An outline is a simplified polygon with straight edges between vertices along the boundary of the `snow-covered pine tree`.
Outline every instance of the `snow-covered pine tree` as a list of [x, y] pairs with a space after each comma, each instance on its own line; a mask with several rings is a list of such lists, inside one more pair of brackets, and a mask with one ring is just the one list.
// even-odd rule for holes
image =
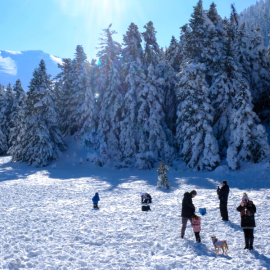
[[59, 117], [60, 127], [64, 137], [65, 136], [69, 135], [72, 133], [70, 128], [71, 126], [71, 118], [70, 120], [71, 114], [71, 107], [70, 105], [72, 93], [71, 82], [72, 84], [71, 75], [72, 67], [71, 63], [71, 59], [67, 58], [62, 59], [62, 64], [58, 64], [58, 66], [62, 71], [56, 76], [56, 80], [58, 80], [58, 88], [60, 92], [61, 96], [59, 101]]
[[99, 91], [100, 95], [98, 101], [100, 105], [100, 110], [98, 118], [98, 124], [97, 143], [99, 147], [100, 155], [96, 158], [95, 163], [101, 166], [108, 162], [113, 161], [117, 162], [121, 161], [122, 156], [119, 145], [120, 131], [120, 123], [122, 119], [123, 99], [123, 92], [122, 85], [120, 56], [121, 54], [121, 46], [118, 42], [114, 41], [112, 36], [117, 32], [111, 29], [111, 23], [108, 28], [103, 30], [103, 34], [100, 39], [98, 56], [101, 63], [100, 68]]
[[136, 156], [137, 160], [135, 165], [137, 169], [149, 169], [153, 167], [155, 162], [159, 160], [165, 160], [166, 163], [171, 163], [174, 156], [174, 149], [169, 144], [167, 140], [166, 132], [168, 132], [168, 128], [165, 121], [164, 104], [165, 93], [162, 88], [164, 80], [156, 76], [154, 67], [151, 63], [148, 69], [148, 74], [145, 86], [139, 96], [140, 102], [140, 106], [138, 114], [138, 128], [140, 137], [139, 152]]
[[13, 89], [10, 83], [9, 83], [6, 89], [3, 100], [2, 107], [2, 112], [4, 113], [5, 117], [5, 133], [7, 137], [7, 140], [9, 137], [10, 129], [13, 127], [11, 121], [11, 116], [13, 105], [13, 101], [14, 97], [13, 93]]
[[161, 60], [157, 65], [155, 69], [156, 80], [158, 81], [158, 86], [162, 89], [164, 97], [164, 101], [163, 108], [165, 115], [165, 122], [168, 128], [166, 128], [167, 141], [171, 147], [174, 143], [173, 137], [176, 131], [176, 111], [178, 104], [175, 90], [175, 86], [177, 82], [176, 75], [171, 65], [165, 60]]
[[30, 165], [34, 165], [38, 167], [46, 166], [53, 160], [59, 158], [60, 152], [66, 149], [66, 147], [59, 129], [59, 124], [54, 106], [54, 96], [51, 87], [52, 83], [46, 69], [45, 63], [42, 59], [38, 68], [34, 71], [32, 79], [30, 83], [29, 90], [26, 102], [25, 115], [25, 125], [18, 137], [20, 138], [19, 145], [13, 153], [13, 161], [26, 162]]
[[183, 57], [183, 53], [180, 45], [178, 40], [177, 40], [173, 35], [169, 46], [166, 51], [166, 59], [172, 67], [174, 70], [174, 71], [178, 73], [180, 71], [180, 67], [182, 63]]
[[[208, 25], [205, 28], [205, 47], [202, 55], [203, 57], [202, 62], [204, 62], [207, 68], [207, 74], [206, 78], [209, 85], [211, 85], [215, 79], [215, 75], [219, 67], [221, 55], [221, 50], [222, 50], [225, 37], [226, 34], [223, 20], [219, 15], [217, 11], [215, 3], [212, 3], [208, 12], [207, 13], [207, 19], [205, 19], [205, 25]], [[210, 20], [209, 22], [208, 17]]]
[[10, 147], [7, 153], [13, 156], [15, 155], [18, 147], [20, 147], [20, 138], [19, 136], [21, 132], [24, 128], [25, 116], [24, 112], [27, 95], [21, 84], [21, 83], [20, 79], [18, 79], [15, 84], [13, 88], [14, 94], [14, 100], [13, 105], [12, 112], [10, 116], [11, 125], [13, 126], [10, 130], [9, 143]]
[[185, 42], [182, 42], [185, 57], [195, 62], [203, 62], [203, 54], [205, 49], [205, 45], [206, 39], [205, 33], [207, 29], [212, 24], [206, 13], [203, 9], [202, 0], [199, 0], [196, 6], [194, 6], [194, 10], [189, 21], [188, 26], [182, 27], [182, 32], [185, 36], [184, 38]]
[[253, 110], [253, 106], [251, 102], [251, 94], [246, 83], [243, 78], [236, 81], [237, 92], [233, 101], [234, 105], [234, 109], [231, 118], [230, 132], [231, 132], [229, 147], [227, 153], [227, 160], [229, 167], [233, 170], [239, 169], [240, 165], [240, 161], [251, 161], [257, 163], [270, 156], [270, 147], [268, 143], [268, 135], [266, 134], [265, 127], [259, 124], [259, 119], [256, 114]]
[[166, 187], [168, 190], [170, 187], [170, 183], [168, 179], [167, 172], [169, 169], [168, 165], [165, 164], [164, 161], [161, 161], [160, 164], [157, 169], [158, 175], [157, 185], [159, 188], [164, 187]]
[[[269, 95], [270, 97], [270, 59], [267, 53], [267, 49], [264, 45], [264, 39], [262, 35], [261, 36], [261, 31], [259, 27], [252, 26], [250, 30], [249, 41], [247, 48], [248, 59], [250, 72], [248, 74], [248, 80], [253, 99], [253, 102], [256, 106], [258, 111], [261, 111], [265, 109], [269, 109], [270, 100]], [[245, 68], [245, 65], [242, 66]]]
[[77, 45], [75, 56], [75, 61], [72, 62], [73, 65], [72, 70], [72, 96], [70, 104], [71, 108], [71, 117], [73, 124], [70, 128], [76, 130], [75, 137], [77, 141], [81, 141], [82, 145], [85, 146], [90, 144], [94, 142], [93, 137], [95, 130], [94, 115], [95, 107], [94, 109], [95, 104], [94, 93], [90, 87], [90, 79], [88, 65], [90, 69], [89, 63], [87, 61], [87, 57], [81, 45]]
[[8, 142], [6, 128], [6, 117], [4, 111], [4, 99], [5, 91], [4, 86], [0, 84], [0, 155], [6, 154], [6, 152], [8, 149]]
[[219, 64], [216, 71], [215, 78], [210, 89], [210, 98], [212, 102], [212, 105], [215, 110], [215, 114], [213, 124], [214, 133], [219, 145], [220, 155], [226, 156], [230, 138], [230, 120], [233, 109], [233, 101], [237, 91], [237, 86], [242, 80], [243, 69], [237, 58], [240, 54], [240, 50], [241, 46], [237, 45], [237, 24], [235, 20], [237, 17], [233, 9], [229, 20], [225, 21], [226, 39], [223, 40], [223, 45], [220, 51], [221, 56], [220, 57]]
[[139, 140], [137, 133], [137, 129], [138, 105], [139, 107], [138, 98], [139, 94], [143, 89], [145, 82], [146, 77], [143, 68], [143, 50], [141, 44], [141, 34], [139, 33], [137, 25], [132, 22], [124, 36], [124, 47], [122, 51], [123, 59], [123, 67], [125, 74], [125, 82], [126, 88], [124, 100], [124, 106], [122, 114], [123, 118], [120, 124], [121, 131], [120, 138], [120, 145], [123, 156], [123, 160], [125, 164], [130, 165], [134, 163], [137, 151]]
[[144, 26], [145, 30], [142, 34], [145, 42], [145, 48], [144, 52], [145, 66], [146, 71], [151, 63], [154, 67], [155, 67], [161, 58], [162, 54], [160, 50], [159, 46], [156, 39], [156, 33], [157, 33], [155, 29], [152, 21], [150, 21]]
[[206, 68], [204, 64], [187, 63], [184, 67], [182, 72], [180, 72], [180, 81], [178, 85], [179, 88], [178, 97], [180, 103], [178, 107], [177, 116], [178, 114], [177, 125], [177, 136], [176, 136], [181, 152], [180, 154], [189, 168], [195, 171], [207, 169], [212, 171], [220, 162], [220, 157], [218, 153], [218, 145], [216, 139], [213, 134], [212, 125], [213, 118], [211, 114], [213, 110], [210, 104], [210, 101], [208, 97], [209, 93], [209, 88], [205, 78]]

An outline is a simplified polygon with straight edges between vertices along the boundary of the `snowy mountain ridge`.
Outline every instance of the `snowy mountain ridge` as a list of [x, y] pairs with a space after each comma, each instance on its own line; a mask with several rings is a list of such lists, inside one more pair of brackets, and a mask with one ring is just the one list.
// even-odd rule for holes
[[40, 61], [42, 59], [45, 61], [47, 68], [48, 73], [52, 75], [52, 78], [56, 76], [59, 72], [57, 64], [62, 63], [62, 59], [60, 57], [54, 56], [45, 52], [41, 50], [14, 51], [0, 50], [0, 83], [6, 87], [9, 82], [14, 85], [17, 79], [21, 80], [23, 87], [27, 92], [29, 83], [32, 77], [34, 69], [37, 68]]

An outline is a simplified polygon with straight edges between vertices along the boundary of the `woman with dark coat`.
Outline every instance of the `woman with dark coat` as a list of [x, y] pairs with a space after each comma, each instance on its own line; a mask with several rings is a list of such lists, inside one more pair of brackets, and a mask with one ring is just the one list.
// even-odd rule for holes
[[237, 211], [241, 212], [240, 213], [241, 219], [241, 227], [243, 228], [245, 240], [245, 244], [246, 244], [244, 249], [248, 249], [252, 250], [253, 248], [254, 235], [253, 233], [255, 225], [255, 219], [254, 215], [256, 212], [256, 207], [253, 203], [253, 202], [249, 200], [247, 193], [243, 193], [242, 201], [240, 205], [237, 207]]

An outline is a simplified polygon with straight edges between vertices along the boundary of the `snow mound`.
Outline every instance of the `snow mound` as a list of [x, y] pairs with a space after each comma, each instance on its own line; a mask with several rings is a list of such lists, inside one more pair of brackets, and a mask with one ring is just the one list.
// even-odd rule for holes
[[229, 167], [226, 165], [220, 165], [222, 166], [218, 166], [214, 171], [216, 173], [226, 172], [229, 171]]

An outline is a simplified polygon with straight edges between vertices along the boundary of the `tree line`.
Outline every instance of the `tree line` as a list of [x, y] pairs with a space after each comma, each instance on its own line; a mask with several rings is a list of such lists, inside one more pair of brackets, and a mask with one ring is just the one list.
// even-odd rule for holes
[[222, 19], [218, 14], [216, 6], [213, 2], [208, 10], [203, 9], [202, 0], [198, 0], [188, 24], [181, 27], [180, 39], [172, 38], [168, 48], [160, 48], [156, 39], [156, 31], [151, 21], [144, 26], [144, 31], [140, 32], [136, 24], [131, 23], [121, 44], [114, 40], [114, 32], [111, 25], [102, 32], [98, 47], [97, 60], [88, 61], [82, 46], [77, 46], [74, 59], [64, 59], [59, 66], [61, 71], [53, 81], [47, 73], [44, 61], [35, 69], [27, 94], [18, 80], [12, 90], [10, 83], [6, 89], [0, 86], [0, 154], [11, 154], [13, 161], [23, 162], [40, 167], [48, 165], [52, 160], [57, 159], [66, 148], [64, 137], [71, 135], [83, 147], [95, 150], [97, 154], [92, 160], [97, 166], [133, 167], [137, 169], [152, 169], [159, 160], [171, 166], [181, 158], [191, 170], [214, 170], [220, 163], [222, 158], [226, 158], [230, 169], [235, 170], [239, 169], [242, 161], [260, 162], [270, 156], [270, 148], [266, 131], [254, 109], [254, 103], [258, 109], [270, 91], [270, 59], [259, 27], [253, 27], [251, 32], [244, 23], [240, 23], [240, 17], [232, 4], [230, 17]]

